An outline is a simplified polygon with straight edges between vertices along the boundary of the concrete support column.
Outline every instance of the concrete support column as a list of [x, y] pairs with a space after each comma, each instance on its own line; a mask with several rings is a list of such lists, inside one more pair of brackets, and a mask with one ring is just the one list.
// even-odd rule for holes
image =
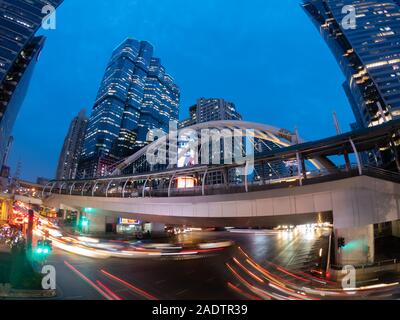
[[392, 224], [392, 234], [395, 238], [396, 237], [400, 238], [400, 220], [396, 220], [398, 221], [393, 221]]
[[79, 228], [80, 221], [82, 214], [80, 210], [77, 211], [76, 220], [76, 227]]
[[264, 161], [262, 161], [261, 164], [261, 174], [262, 184], [265, 185], [266, 183], [266, 178], [265, 165], [266, 165]]
[[59, 209], [58, 217], [64, 221], [65, 221], [67, 216], [68, 210], [64, 209]]
[[154, 222], [152, 222], [151, 225], [151, 236], [154, 237], [161, 237], [165, 236], [165, 224]]
[[224, 168], [223, 170], [223, 174], [225, 189], [228, 190], [229, 188], [229, 183], [228, 178], [229, 180], [229, 174], [228, 169]]
[[[368, 225], [360, 227], [347, 229], [335, 229], [335, 239], [333, 248], [335, 248], [335, 265], [361, 265], [374, 263], [375, 246], [374, 245], [374, 225]], [[339, 248], [339, 243], [340, 239], [344, 240], [345, 247]]]
[[88, 229], [89, 233], [105, 233], [106, 229], [106, 223], [107, 219], [106, 215], [97, 213], [89, 213], [86, 215], [89, 222], [89, 224]]
[[346, 166], [346, 170], [348, 173], [351, 169], [351, 165], [348, 152], [345, 148], [344, 153], [344, 157]]
[[392, 137], [392, 133], [390, 136], [390, 145], [393, 152], [394, 153], [395, 161], [398, 172], [400, 172], [400, 161], [397, 147]]
[[303, 176], [303, 179], [306, 180], [307, 178], [307, 171], [305, 163], [305, 161], [304, 157], [301, 157], [301, 164]]

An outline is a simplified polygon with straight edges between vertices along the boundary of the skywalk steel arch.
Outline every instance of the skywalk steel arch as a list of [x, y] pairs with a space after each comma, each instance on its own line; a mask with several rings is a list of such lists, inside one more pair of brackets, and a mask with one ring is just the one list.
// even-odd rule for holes
[[[236, 130], [252, 130], [254, 133], [254, 138], [266, 141], [269, 141], [281, 147], [289, 147], [304, 142], [298, 135], [283, 128], [278, 128], [268, 125], [253, 122], [237, 121], [213, 121], [211, 122], [201, 123], [185, 128], [179, 130], [177, 135], [179, 136], [185, 132], [192, 131], [200, 132], [201, 130], [214, 129], [221, 130], [228, 129], [233, 131]], [[154, 150], [168, 143], [169, 135], [165, 135], [157, 140], [143, 148], [139, 151], [115, 165], [115, 169], [112, 173], [112, 176], [118, 176], [129, 166], [142, 157], [150, 150]], [[325, 168], [330, 166], [329, 162], [325, 161], [322, 159], [318, 159], [314, 161], [310, 161], [319, 169]]]

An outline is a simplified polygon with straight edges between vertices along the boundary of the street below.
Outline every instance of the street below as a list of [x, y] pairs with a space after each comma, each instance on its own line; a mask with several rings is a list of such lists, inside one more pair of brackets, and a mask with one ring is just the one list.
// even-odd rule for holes
[[230, 271], [227, 265], [237, 254], [239, 247], [250, 255], [261, 265], [268, 267], [270, 262], [284, 267], [301, 271], [311, 270], [310, 258], [321, 240], [321, 232], [257, 231], [218, 232], [193, 232], [178, 236], [174, 241], [179, 243], [190, 244], [206, 241], [234, 240], [234, 245], [221, 251], [202, 253], [192, 256], [171, 256], [150, 258], [124, 259], [113, 258], [103, 259], [96, 259], [84, 257], [56, 249], [46, 262], [56, 267], [57, 275], [57, 285], [58, 299], [109, 299], [113, 300], [138, 299], [196, 300], [233, 299], [241, 299], [248, 298], [233, 288], [241, 286]]

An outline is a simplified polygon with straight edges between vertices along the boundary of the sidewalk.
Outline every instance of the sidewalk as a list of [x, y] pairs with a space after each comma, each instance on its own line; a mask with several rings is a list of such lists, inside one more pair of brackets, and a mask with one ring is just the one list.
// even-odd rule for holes
[[0, 244], [0, 254], [6, 253], [10, 253], [11, 251], [9, 246], [2, 244]]
[[6, 283], [9, 281], [9, 277], [11, 269], [12, 260], [11, 259], [10, 249], [8, 246], [0, 244], [0, 284]]

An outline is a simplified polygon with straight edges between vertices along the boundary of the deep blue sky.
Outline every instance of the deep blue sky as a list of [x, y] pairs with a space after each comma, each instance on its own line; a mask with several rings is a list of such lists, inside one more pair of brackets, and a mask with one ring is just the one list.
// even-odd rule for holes
[[22, 162], [22, 177], [34, 181], [37, 176], [54, 177], [59, 153], [71, 119], [84, 107], [90, 113], [107, 62], [113, 49], [127, 37], [150, 41], [155, 47], [155, 55], [161, 58], [167, 70], [175, 79], [181, 90], [181, 119], [187, 116], [189, 107], [200, 97], [222, 97], [235, 103], [245, 120], [260, 122], [292, 130], [297, 126], [302, 137], [308, 140], [316, 139], [335, 134], [331, 112], [336, 109], [343, 129], [347, 130], [349, 123], [353, 121], [351, 109], [341, 86], [344, 79], [336, 62], [314, 26], [300, 6], [300, 0], [267, 1], [263, 0], [102, 0], [91, 1], [66, 0], [57, 11], [57, 30], [44, 32], [48, 38], [32, 80], [30, 88], [14, 129], [15, 142], [11, 158], [12, 169], [20, 158]]

